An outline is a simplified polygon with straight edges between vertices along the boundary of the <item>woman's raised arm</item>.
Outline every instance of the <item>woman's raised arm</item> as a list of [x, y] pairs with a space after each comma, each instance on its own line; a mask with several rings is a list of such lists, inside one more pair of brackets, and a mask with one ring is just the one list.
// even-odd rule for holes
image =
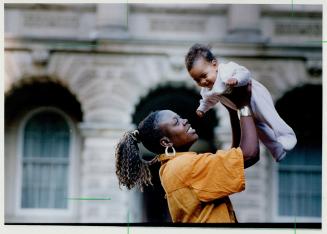
[[239, 119], [237, 113], [238, 112], [234, 110], [225, 105], [224, 105], [228, 111], [229, 113], [231, 126], [232, 132], [232, 143], [231, 148], [234, 148], [239, 147], [241, 136], [241, 132]]
[[259, 144], [258, 137], [251, 110], [250, 106], [251, 94], [251, 84], [246, 86], [234, 88], [232, 93], [228, 96], [235, 104], [238, 108], [238, 112], [240, 119], [238, 122], [237, 112], [227, 107], [230, 115], [231, 124], [233, 136], [233, 148], [238, 146], [242, 149], [244, 160], [244, 167], [246, 168], [251, 166], [256, 163], [259, 159]]

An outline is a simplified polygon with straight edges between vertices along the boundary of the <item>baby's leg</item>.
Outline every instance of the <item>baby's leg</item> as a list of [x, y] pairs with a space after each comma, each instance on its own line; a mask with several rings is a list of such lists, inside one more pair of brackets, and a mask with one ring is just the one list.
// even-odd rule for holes
[[277, 141], [275, 134], [271, 128], [265, 123], [261, 122], [256, 122], [256, 126], [258, 131], [258, 136], [261, 141], [267, 148], [269, 150], [273, 157], [276, 161], [277, 162], [281, 161], [286, 155], [286, 151], [283, 148], [282, 144]]
[[284, 150], [288, 151], [294, 148], [297, 142], [295, 134], [292, 128], [288, 125], [285, 122], [279, 115], [277, 111], [274, 106], [271, 96], [267, 89], [261, 84], [253, 79], [252, 89], [252, 93], [251, 106], [257, 120], [260, 122], [266, 123], [268, 127], [272, 130], [275, 135], [276, 140], [282, 145]]

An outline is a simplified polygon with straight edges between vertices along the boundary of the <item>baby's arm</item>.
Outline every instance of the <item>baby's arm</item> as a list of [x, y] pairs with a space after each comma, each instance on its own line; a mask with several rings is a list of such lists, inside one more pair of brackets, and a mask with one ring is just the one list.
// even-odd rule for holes
[[203, 97], [203, 95], [201, 101], [200, 99], [200, 104], [196, 111], [196, 113], [200, 118], [203, 117], [205, 113], [216, 105], [219, 101], [218, 102], [217, 98], [213, 98], [212, 96], [207, 96]]
[[228, 78], [225, 82], [225, 84], [229, 86], [234, 87], [244, 86], [248, 84], [251, 78], [251, 74], [250, 71], [243, 66], [238, 65], [238, 64], [233, 62], [229, 62], [228, 65], [233, 71], [232, 76]]
[[202, 118], [207, 110], [209, 110], [209, 108], [208, 104], [206, 100], [206, 98], [203, 98], [200, 100], [200, 104], [196, 111], [197, 116], [201, 118]]

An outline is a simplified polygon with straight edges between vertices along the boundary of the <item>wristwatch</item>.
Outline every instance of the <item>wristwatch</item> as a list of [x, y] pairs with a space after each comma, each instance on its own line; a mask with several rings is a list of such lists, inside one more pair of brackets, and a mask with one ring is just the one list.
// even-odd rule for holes
[[245, 117], [253, 115], [251, 113], [251, 112], [250, 108], [247, 106], [245, 106], [237, 110], [239, 119], [241, 117]]

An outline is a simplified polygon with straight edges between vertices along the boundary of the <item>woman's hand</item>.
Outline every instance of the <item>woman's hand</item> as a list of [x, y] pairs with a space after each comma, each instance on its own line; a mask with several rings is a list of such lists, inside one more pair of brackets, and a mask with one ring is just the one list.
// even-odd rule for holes
[[239, 109], [244, 106], [249, 105], [250, 105], [252, 88], [252, 85], [251, 80], [248, 85], [239, 87], [235, 87], [233, 88], [231, 93], [229, 94], [224, 94], [224, 96], [231, 100], [236, 106]]
[[233, 78], [231, 78], [226, 81], [226, 85], [230, 87], [233, 87], [237, 85], [238, 84], [238, 80], [237, 79], [232, 77]]

